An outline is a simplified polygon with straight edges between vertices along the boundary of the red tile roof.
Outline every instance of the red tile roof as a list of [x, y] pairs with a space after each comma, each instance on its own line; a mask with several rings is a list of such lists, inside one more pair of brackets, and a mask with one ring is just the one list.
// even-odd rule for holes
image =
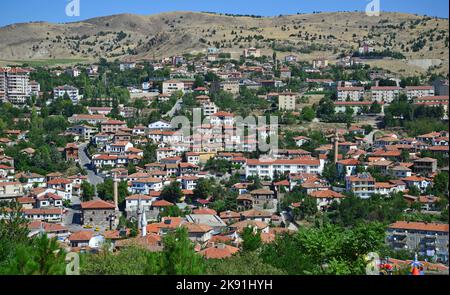
[[93, 201], [89, 201], [81, 203], [81, 208], [84, 209], [115, 209], [115, 205], [112, 203], [102, 200], [91, 200]]

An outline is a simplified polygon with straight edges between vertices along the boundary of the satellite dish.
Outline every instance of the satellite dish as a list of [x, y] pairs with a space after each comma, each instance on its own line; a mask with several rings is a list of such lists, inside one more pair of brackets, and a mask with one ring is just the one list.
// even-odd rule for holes
[[103, 244], [105, 240], [104, 236], [100, 235], [92, 237], [89, 241], [89, 247], [92, 248], [100, 248]]

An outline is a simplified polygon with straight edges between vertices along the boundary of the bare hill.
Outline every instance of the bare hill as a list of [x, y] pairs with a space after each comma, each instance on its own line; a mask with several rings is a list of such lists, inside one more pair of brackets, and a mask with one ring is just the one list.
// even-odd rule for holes
[[384, 13], [379, 17], [368, 17], [364, 13], [346, 12], [307, 14], [292, 15], [266, 18], [220, 15], [211, 13], [173, 12], [149, 16], [125, 14], [94, 18], [79, 22], [60, 24], [40, 22], [16, 24], [0, 28], [0, 60], [6, 61], [53, 59], [75, 59], [96, 60], [101, 56], [109, 59], [134, 60], [156, 58], [178, 54], [204, 52], [206, 48], [214, 46], [238, 56], [244, 47], [255, 46], [260, 47], [265, 54], [271, 54], [274, 47], [280, 57], [291, 52], [298, 54], [300, 59], [307, 60], [320, 56], [327, 57], [333, 62], [340, 53], [345, 51], [350, 52], [356, 50], [360, 41], [364, 39], [372, 40], [377, 51], [387, 49], [404, 54], [409, 60], [370, 62], [375, 66], [383, 67], [399, 73], [424, 73], [428, 68], [421, 65], [432, 64], [431, 71], [448, 74], [448, 45], [449, 39], [448, 20], [398, 13]]

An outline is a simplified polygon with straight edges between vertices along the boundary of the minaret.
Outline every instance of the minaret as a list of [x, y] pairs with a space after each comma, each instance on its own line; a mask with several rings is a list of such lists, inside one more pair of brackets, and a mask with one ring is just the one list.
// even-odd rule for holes
[[334, 163], [336, 164], [338, 160], [338, 142], [339, 142], [337, 129], [335, 129], [334, 147]]
[[145, 237], [147, 234], [146, 225], [147, 227], [147, 222], [146, 217], [145, 210], [142, 206], [141, 224], [141, 233], [142, 237]]
[[114, 177], [113, 184], [114, 184], [113, 189], [114, 200], [115, 208], [116, 211], [119, 211], [118, 204], [118, 180], [115, 178]]

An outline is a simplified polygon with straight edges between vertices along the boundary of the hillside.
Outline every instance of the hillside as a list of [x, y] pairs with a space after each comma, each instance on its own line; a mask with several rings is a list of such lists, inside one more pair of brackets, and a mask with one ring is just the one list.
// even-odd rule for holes
[[232, 57], [237, 57], [244, 47], [255, 46], [262, 48], [262, 53], [271, 55], [274, 45], [279, 57], [290, 52], [298, 54], [301, 60], [309, 60], [319, 56], [328, 57], [332, 63], [341, 52], [357, 50], [359, 42], [365, 38], [373, 41], [377, 50], [389, 49], [404, 54], [408, 60], [380, 61], [370, 61], [372, 65], [381, 67], [403, 74], [424, 73], [432, 65], [432, 71], [447, 74], [449, 66], [448, 53], [448, 20], [397, 13], [384, 13], [379, 17], [367, 17], [364, 13], [350, 12], [303, 14], [264, 18], [219, 15], [210, 13], [173, 12], [147, 16], [124, 14], [90, 19], [79, 22], [60, 24], [54, 24], [42, 22], [15, 24], [0, 28], [0, 61], [59, 59], [96, 60], [101, 56], [109, 59], [134, 60], [156, 58], [178, 54], [202, 52], [210, 46], [221, 47], [223, 51], [232, 53]]

